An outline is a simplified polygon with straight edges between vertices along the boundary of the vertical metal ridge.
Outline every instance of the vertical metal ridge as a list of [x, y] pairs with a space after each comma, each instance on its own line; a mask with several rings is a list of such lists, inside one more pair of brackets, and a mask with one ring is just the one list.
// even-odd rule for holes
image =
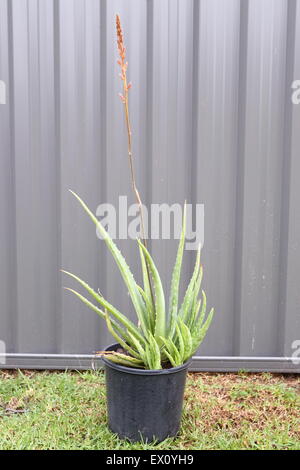
[[[54, 41], [53, 48], [54, 58], [53, 56], [54, 74], [54, 97], [55, 101], [54, 105], [55, 125], [55, 147], [56, 173], [55, 177], [56, 181], [55, 189], [56, 197], [56, 202], [55, 206], [57, 221], [56, 233], [57, 241], [57, 265], [62, 270], [62, 245], [61, 232], [62, 218], [61, 207], [62, 203], [61, 190], [61, 161], [62, 157], [61, 152], [61, 82], [60, 77], [61, 73], [60, 64], [60, 13], [59, 0], [53, 0], [53, 37]], [[53, 313], [56, 335], [54, 339], [55, 345], [55, 350], [62, 354], [63, 349], [62, 342], [62, 337], [61, 333], [62, 329], [62, 274], [60, 271], [57, 276], [57, 302]]]
[[0, 117], [1, 121], [0, 132], [1, 145], [0, 154], [0, 164], [1, 168], [0, 173], [0, 215], [2, 222], [0, 234], [0, 256], [1, 260], [0, 265], [0, 275], [2, 279], [0, 289], [0, 299], [2, 303], [0, 307], [0, 340], [5, 341], [7, 351], [11, 351], [18, 348], [18, 327], [14, 327], [18, 322], [17, 300], [16, 296], [17, 288], [16, 231], [16, 206], [15, 199], [16, 195], [15, 172], [14, 109], [14, 96], [13, 79], [14, 73], [13, 62], [13, 58], [10, 53], [12, 48], [13, 38], [12, 6], [10, 2], [4, 0], [0, 6], [0, 79], [4, 81], [6, 90], [6, 104], [0, 104]]
[[198, 164], [197, 160], [198, 150], [198, 145], [199, 145], [197, 132], [199, 120], [199, 105], [198, 107], [199, 94], [198, 90], [199, 86], [199, 42], [200, 38], [199, 34], [200, 22], [200, 10], [201, 0], [193, 0], [193, 22], [192, 26], [193, 30], [193, 42], [192, 46], [193, 48], [192, 55], [193, 53], [192, 88], [193, 101], [192, 104], [192, 137], [191, 135], [192, 143], [191, 168], [191, 201], [194, 205], [197, 201], [197, 173], [196, 169]]
[[[192, 78], [191, 93], [192, 97], [191, 108], [191, 129], [189, 137], [191, 141], [190, 144], [191, 153], [189, 157], [189, 163], [187, 167], [189, 172], [187, 176], [188, 184], [190, 183], [190, 188], [187, 189], [187, 197], [191, 199], [187, 201], [193, 206], [193, 214], [195, 214], [195, 207], [197, 203], [203, 203], [203, 201], [198, 199], [198, 186], [197, 177], [199, 169], [199, 164], [198, 160], [200, 152], [199, 146], [198, 129], [200, 117], [199, 100], [199, 62], [200, 24], [201, 6], [202, 0], [192, 0], [192, 22], [191, 26], [192, 30]], [[186, 274], [192, 272], [194, 260], [191, 253], [186, 252], [187, 262]], [[206, 273], [206, 267], [204, 272]]]
[[[12, 2], [7, 0], [8, 38], [8, 43], [9, 47], [8, 56], [9, 64], [8, 62], [9, 72], [8, 102], [10, 117], [10, 145], [12, 189], [12, 212], [13, 216], [12, 225], [12, 232], [11, 236], [13, 241], [13, 248], [11, 253], [13, 270], [13, 284], [15, 287], [15, 292], [18, 293], [18, 278], [17, 271], [18, 267], [17, 256], [17, 228], [16, 220], [17, 216], [16, 205], [16, 180], [15, 157], [15, 104], [14, 85], [15, 81], [14, 76], [14, 62], [13, 33], [14, 29], [12, 8], [13, 8]], [[12, 310], [10, 313], [12, 316], [12, 344], [7, 347], [8, 351], [12, 349], [17, 350], [19, 349], [19, 343], [18, 339], [19, 335], [19, 321], [18, 323], [19, 314], [18, 295], [12, 296]]]
[[[107, 160], [108, 156], [107, 149], [107, 0], [100, 1], [99, 11], [100, 19], [100, 84], [99, 100], [100, 108], [100, 146], [99, 150], [100, 168], [99, 179], [101, 183], [101, 187], [99, 193], [100, 198], [99, 203], [102, 203], [108, 200], [107, 198], [108, 194], [107, 187]], [[107, 265], [108, 254], [106, 250], [101, 250], [101, 265], [99, 262], [97, 275], [98, 285], [106, 294], [108, 286]]]
[[286, 50], [285, 89], [284, 128], [284, 137], [282, 153], [283, 154], [282, 163], [282, 189], [281, 212], [280, 216], [281, 220], [280, 245], [280, 279], [278, 297], [278, 326], [277, 346], [281, 355], [285, 355], [285, 341], [287, 314], [287, 292], [288, 270], [288, 250], [290, 217], [290, 210], [291, 170], [291, 157], [293, 109], [293, 105], [291, 101], [291, 85], [295, 77], [295, 59], [297, 4], [299, 9], [299, 1], [295, 0], [290, 0], [288, 4], [286, 28], [287, 33]]
[[236, 356], [240, 354], [240, 348], [241, 326], [240, 322], [241, 318], [241, 301], [242, 267], [243, 237], [243, 228], [244, 210], [243, 206], [244, 196], [244, 174], [245, 170], [244, 166], [245, 152], [245, 136], [246, 114], [246, 92], [245, 94], [247, 79], [247, 55], [248, 33], [248, 0], [240, 0], [239, 9], [240, 7], [240, 24], [239, 57], [239, 72], [238, 95], [237, 135], [237, 148], [236, 171], [236, 205], [235, 228], [235, 243], [236, 249], [235, 258], [234, 297], [235, 301], [234, 308], [234, 337], [233, 352]]
[[[153, 178], [152, 169], [153, 147], [153, 72], [153, 51], [154, 43], [153, 30], [154, 0], [147, 0], [146, 7], [146, 39], [147, 43], [146, 76], [146, 107], [147, 105], [145, 121], [146, 119], [146, 137], [145, 160], [146, 175], [147, 175], [145, 197], [146, 206], [149, 208], [152, 200], [152, 190]], [[152, 242], [149, 236], [148, 247], [151, 251]]]

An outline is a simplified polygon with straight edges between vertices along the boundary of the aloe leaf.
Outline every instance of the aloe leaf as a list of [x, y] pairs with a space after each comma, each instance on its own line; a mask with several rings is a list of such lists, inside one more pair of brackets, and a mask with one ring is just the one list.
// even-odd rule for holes
[[[87, 299], [79, 293], [73, 289], [66, 287], [64, 287], [64, 289], [69, 291], [76, 295], [79, 299], [91, 309], [97, 313], [101, 318], [105, 319], [105, 312], [104, 312]], [[127, 334], [115, 320], [111, 319], [111, 321], [115, 329], [127, 340], [128, 336]]]
[[172, 338], [176, 321], [178, 307], [178, 302], [180, 279], [182, 260], [183, 256], [185, 239], [186, 227], [186, 205], [185, 203], [183, 218], [181, 235], [179, 243], [178, 248], [175, 264], [173, 270], [171, 283], [169, 303], [169, 333]]
[[116, 363], [130, 367], [137, 368], [144, 368], [144, 365], [142, 361], [131, 357], [121, 353], [113, 352], [109, 352], [111, 353], [104, 353], [99, 356], [103, 356], [108, 359], [112, 362]]
[[141, 358], [145, 363], [146, 360], [146, 354], [145, 350], [137, 338], [129, 332], [128, 331], [129, 338], [130, 336], [131, 341], [138, 352]]
[[73, 293], [74, 294], [84, 303], [90, 308], [96, 312], [101, 318], [105, 319], [105, 313], [91, 302], [79, 293], [73, 289], [68, 287], [64, 287], [64, 289]]
[[194, 284], [194, 286], [191, 297], [191, 300], [188, 306], [188, 312], [187, 310], [185, 317], [184, 315], [184, 320], [186, 324], [190, 328], [192, 328], [199, 310], [199, 302], [198, 298], [202, 280], [203, 274], [203, 268], [201, 264], [200, 266], [199, 273], [197, 278]]
[[[164, 352], [168, 352], [170, 354], [173, 359], [173, 360], [176, 365], [180, 365], [182, 363], [180, 354], [176, 346], [172, 340], [168, 338], [160, 337], [161, 342], [164, 344], [165, 348], [164, 347]], [[169, 355], [166, 356], [169, 358]]]
[[192, 307], [194, 311], [196, 305], [197, 304], [200, 290], [203, 276], [203, 267], [204, 266], [200, 265], [199, 272], [198, 276], [195, 282], [193, 292], [193, 305]]
[[164, 348], [164, 352], [167, 357], [169, 360], [172, 366], [175, 367], [178, 365], [177, 363], [169, 352], [165, 349]]
[[74, 279], [87, 290], [90, 295], [106, 309], [121, 323], [130, 331], [137, 336], [138, 336], [141, 341], [146, 341], [143, 337], [136, 326], [124, 315], [120, 312], [95, 291], [84, 281], [77, 276], [67, 271], [61, 271]]
[[185, 349], [183, 337], [179, 326], [180, 325], [176, 324], [176, 330], [178, 341], [178, 348], [181, 359], [183, 362], [185, 355]]
[[179, 313], [179, 318], [183, 319], [186, 323], [187, 322], [189, 317], [190, 317], [192, 311], [194, 298], [193, 291], [193, 289], [189, 289], [186, 293], [184, 303], [183, 303]]
[[199, 301], [193, 303], [192, 312], [188, 322], [188, 326], [192, 332], [195, 325], [195, 319], [196, 319], [200, 309], [201, 305], [201, 300], [197, 300]]
[[206, 334], [207, 331], [210, 325], [214, 315], [214, 308], [212, 308], [209, 313], [202, 327], [202, 333]]
[[152, 359], [152, 368], [156, 370], [158, 370], [162, 368], [161, 363], [161, 355], [159, 346], [157, 342], [152, 334], [150, 334], [149, 337], [149, 341], [150, 351]]
[[148, 264], [153, 280], [153, 284], [155, 293], [155, 307], [156, 311], [155, 326], [155, 332], [154, 336], [156, 339], [160, 337], [165, 335], [166, 326], [165, 301], [163, 289], [160, 277], [158, 271], [150, 254], [144, 245], [138, 240], [139, 245], [142, 249], [145, 255], [146, 260]]
[[146, 369], [152, 370], [153, 368], [153, 359], [151, 355], [150, 346], [149, 348], [149, 344], [150, 343], [146, 344], [145, 353], [145, 363]]
[[179, 320], [180, 329], [181, 331], [184, 343], [184, 356], [183, 360], [185, 361], [191, 357], [193, 350], [193, 341], [191, 333], [189, 329], [185, 323], [181, 320]]
[[193, 350], [194, 348], [193, 355], [199, 347], [203, 340], [205, 336], [212, 321], [214, 314], [214, 309], [212, 308], [209, 313], [205, 321], [198, 334], [193, 342]]
[[193, 297], [193, 291], [195, 283], [199, 274], [201, 248], [201, 247], [199, 244], [194, 270], [190, 281], [186, 291], [182, 305], [180, 309], [179, 316], [184, 320], [186, 319], [190, 311], [191, 301], [192, 303]]
[[214, 314], [214, 308], [212, 308], [209, 313], [204, 323], [201, 328], [200, 336], [200, 340], [201, 342], [204, 338], [212, 321]]
[[117, 341], [123, 349], [127, 350], [131, 355], [132, 356], [138, 359], [140, 359], [140, 357], [138, 353], [131, 347], [126, 343], [122, 337], [117, 334], [112, 325], [112, 323], [108, 313], [106, 309], [105, 313], [105, 317], [108, 330], [111, 334]]
[[200, 291], [203, 275], [203, 267], [201, 264], [200, 267], [198, 277], [195, 283], [194, 293], [195, 295], [195, 299], [197, 299]]
[[147, 324], [149, 329], [153, 334], [155, 327], [155, 309], [152, 302], [148, 297], [145, 291], [138, 285], [138, 288], [144, 300], [147, 310], [148, 315], [147, 316]]
[[152, 297], [151, 283], [151, 279], [149, 279], [149, 274], [145, 258], [143, 251], [139, 245], [139, 248], [141, 263], [142, 270], [143, 280], [144, 291], [152, 306], [151, 310], [153, 313], [155, 308]]
[[198, 317], [196, 317], [196, 320], [194, 325], [194, 329], [196, 329], [196, 331], [200, 329], [205, 317], [206, 311], [206, 306], [207, 302], [206, 295], [204, 290], [202, 290], [202, 304], [200, 312]]
[[128, 289], [130, 295], [138, 317], [140, 323], [143, 329], [145, 335], [147, 335], [147, 331], [145, 319], [145, 306], [141, 296], [138, 290], [136, 283], [132, 274], [129, 267], [120, 251], [115, 244], [108, 233], [99, 221], [80, 197], [74, 192], [70, 190], [70, 191], [76, 198], [94, 223], [114, 258], [117, 264], [124, 281]]

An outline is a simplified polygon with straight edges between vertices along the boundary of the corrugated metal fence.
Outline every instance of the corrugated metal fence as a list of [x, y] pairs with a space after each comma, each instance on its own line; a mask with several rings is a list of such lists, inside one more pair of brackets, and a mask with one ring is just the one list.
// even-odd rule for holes
[[[94, 229], [67, 190], [71, 188], [78, 192], [94, 210], [102, 201], [118, 205], [118, 196], [129, 194], [129, 203], [134, 202], [130, 189], [122, 108], [118, 96], [121, 86], [118, 76], [114, 18], [116, 11], [121, 15], [127, 43], [130, 79], [133, 83], [131, 102], [133, 134], [138, 179], [144, 202], [178, 202], [205, 203], [204, 283], [210, 305], [215, 305], [216, 317], [205, 340], [193, 365], [195, 369], [300, 370], [300, 365], [290, 359], [300, 341], [300, 219], [299, 215], [300, 137], [300, 105], [291, 104], [292, 82], [300, 77], [300, 0], [110, 0], [0, 0], [0, 77], [7, 85], [7, 105], [0, 105], [0, 217], [0, 339], [7, 344], [7, 366], [30, 367], [86, 367], [90, 365], [90, 354], [111, 341], [102, 322], [74, 298], [62, 291], [62, 285], [70, 283], [58, 272], [61, 267], [79, 274], [125, 312], [131, 312], [129, 299], [116, 268], [103, 243], [96, 238]], [[153, 254], [160, 265], [164, 281], [168, 282], [178, 242], [162, 240], [150, 243]], [[139, 276], [136, 243], [122, 239], [119, 243], [135, 273]], [[187, 252], [184, 279], [191, 273], [194, 252]]]

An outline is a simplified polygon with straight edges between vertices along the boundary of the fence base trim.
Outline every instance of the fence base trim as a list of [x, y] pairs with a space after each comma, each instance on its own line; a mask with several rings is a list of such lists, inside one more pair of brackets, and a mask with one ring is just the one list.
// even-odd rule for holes
[[[189, 371], [220, 372], [236, 372], [240, 371], [259, 372], [290, 373], [300, 373], [300, 360], [289, 357], [249, 357], [227, 356], [194, 356]], [[91, 355], [61, 354], [17, 354], [9, 353], [0, 359], [0, 369], [24, 369], [75, 370], [102, 369], [102, 364], [101, 359]]]

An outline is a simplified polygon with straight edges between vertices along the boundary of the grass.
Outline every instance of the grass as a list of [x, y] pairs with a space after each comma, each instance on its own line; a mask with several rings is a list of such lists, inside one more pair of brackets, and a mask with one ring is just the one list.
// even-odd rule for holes
[[157, 445], [135, 444], [120, 440], [107, 429], [104, 375], [100, 372], [37, 372], [25, 371], [11, 372], [1, 371], [0, 376], [0, 449], [110, 449], [114, 450], [149, 449], [289, 449], [300, 449], [300, 377], [264, 374], [189, 374], [186, 392], [181, 434], [177, 439], [169, 439]]

